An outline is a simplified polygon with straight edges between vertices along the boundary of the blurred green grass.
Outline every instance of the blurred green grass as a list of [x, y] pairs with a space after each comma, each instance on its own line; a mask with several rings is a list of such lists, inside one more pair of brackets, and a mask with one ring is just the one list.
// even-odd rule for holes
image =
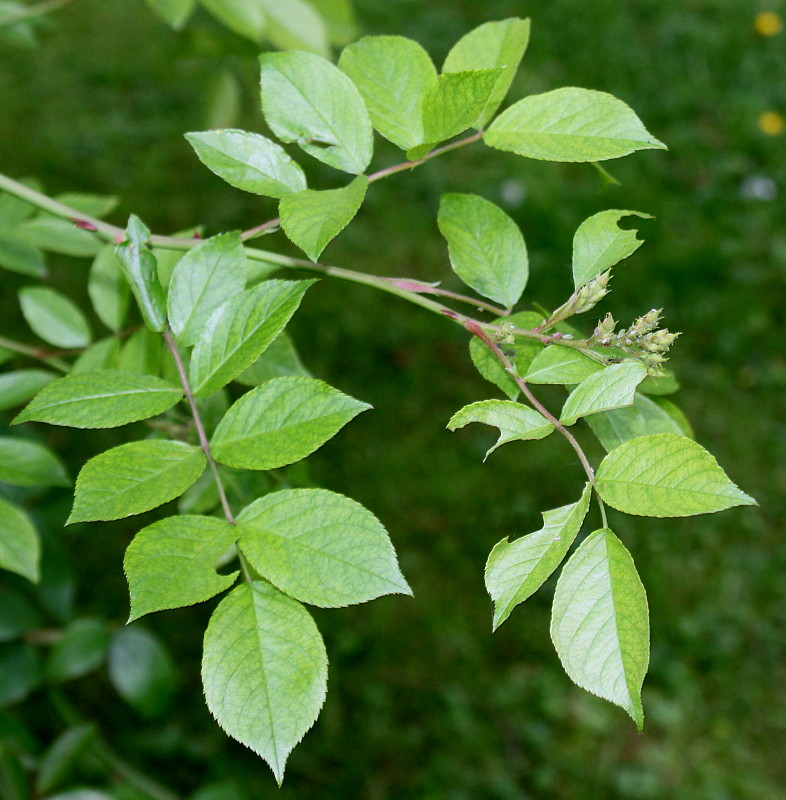
[[[164, 725], [144, 723], [119, 707], [103, 684], [72, 689], [107, 727], [116, 746], [185, 794], [210, 779], [235, 779], [253, 797], [391, 800], [522, 800], [526, 798], [650, 798], [775, 800], [786, 796], [782, 743], [786, 727], [786, 581], [782, 535], [786, 490], [786, 368], [783, 326], [786, 268], [786, 137], [765, 137], [756, 125], [763, 110], [786, 112], [785, 35], [763, 38], [753, 30], [754, 12], [784, 5], [733, 0], [557, 2], [357, 0], [362, 32], [407, 34], [423, 43], [438, 63], [458, 37], [480, 22], [512, 15], [533, 17], [532, 42], [510, 98], [571, 84], [610, 92], [629, 103], [670, 152], [638, 154], [607, 165], [623, 185], [604, 189], [590, 166], [542, 164], [474, 146], [374, 187], [359, 219], [326, 251], [329, 259], [356, 269], [451, 282], [445, 249], [435, 226], [440, 192], [472, 190], [506, 206], [526, 235], [531, 255], [530, 297], [554, 305], [568, 292], [571, 235], [583, 218], [603, 208], [632, 208], [656, 215], [641, 228], [647, 244], [617, 272], [607, 307], [622, 321], [661, 305], [669, 328], [684, 331], [672, 358], [683, 387], [679, 396], [701, 440], [761, 507], [683, 521], [614, 517], [611, 524], [630, 548], [647, 587], [652, 617], [652, 666], [644, 689], [646, 728], [640, 737], [624, 714], [575, 688], [562, 672], [547, 633], [552, 581], [493, 636], [481, 572], [488, 550], [504, 535], [518, 536], [539, 527], [539, 512], [576, 499], [582, 474], [570, 450], [550, 441], [507, 446], [482, 465], [487, 436], [473, 429], [449, 435], [444, 424], [462, 404], [495, 394], [472, 369], [461, 332], [398, 301], [358, 287], [323, 282], [309, 295], [292, 328], [305, 363], [316, 375], [375, 406], [309, 461], [315, 481], [363, 501], [388, 526], [417, 599], [385, 598], [364, 607], [316, 614], [331, 657], [330, 693], [320, 720], [293, 756], [283, 791], [275, 790], [263, 763], [215, 731], [198, 691], [198, 651], [206, 609], [161, 615], [148, 624], [174, 641], [184, 679], [177, 711]], [[244, 82], [244, 128], [262, 129], [255, 93], [255, 48], [202, 19], [173, 35], [137, 1], [82, 0], [58, 16], [36, 53], [3, 50], [0, 74], [2, 171], [37, 176], [49, 190], [105, 191], [123, 196], [119, 219], [132, 209], [162, 233], [203, 220], [210, 231], [249, 226], [275, 214], [272, 202], [235, 192], [206, 171], [193, 156], [181, 133], [203, 127], [205, 81], [226, 62]], [[63, 534], [73, 561], [83, 572], [80, 607], [122, 622], [127, 609], [118, 528]], [[54, 277], [80, 294], [84, 269], [64, 260]], [[53, 723], [31, 702], [24, 709], [43, 732]], [[74, 468], [99, 446], [95, 440], [69, 457]], [[392, 149], [380, 146], [380, 164], [399, 160]], [[336, 179], [310, 164], [317, 181]], [[279, 234], [269, 245], [288, 247]]]

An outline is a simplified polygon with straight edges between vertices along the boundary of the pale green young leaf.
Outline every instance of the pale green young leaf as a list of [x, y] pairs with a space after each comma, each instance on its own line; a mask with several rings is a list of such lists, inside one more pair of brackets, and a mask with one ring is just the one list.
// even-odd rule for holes
[[91, 342], [91, 335], [88, 323], [81, 311], [71, 300], [58, 292], [47, 287], [26, 287], [19, 290], [19, 298], [23, 315], [33, 332], [49, 344], [68, 349], [85, 347]]
[[536, 411], [519, 403], [503, 400], [487, 400], [473, 403], [466, 406], [453, 415], [447, 426], [449, 430], [453, 431], [473, 422], [477, 422], [499, 428], [500, 434], [497, 442], [487, 451], [484, 460], [501, 445], [515, 440], [532, 440], [545, 438], [554, 430], [554, 426]]
[[311, 53], [290, 51], [279, 53], [267, 53], [260, 56], [262, 109], [268, 125], [283, 142], [296, 142], [303, 150], [319, 160], [337, 169], [354, 174], [361, 174], [369, 164], [373, 151], [373, 130], [362, 97], [348, 76], [324, 58]]
[[40, 391], [48, 384], [57, 378], [57, 374], [46, 370], [31, 368], [7, 372], [0, 375], [0, 412], [23, 404]]
[[133, 215], [129, 218], [125, 240], [115, 247], [115, 253], [122, 271], [126, 278], [136, 299], [145, 324], [148, 329], [157, 332], [163, 331], [166, 325], [166, 300], [162, 286], [158, 278], [156, 258], [147, 245], [151, 232], [137, 216]]
[[503, 67], [503, 71], [499, 76], [483, 110], [473, 127], [483, 128], [502, 103], [528, 45], [530, 33], [530, 19], [509, 18], [504, 20], [486, 22], [465, 35], [451, 48], [443, 66], [444, 73]]
[[613, 209], [600, 212], [586, 219], [579, 227], [574, 235], [572, 264], [574, 283], [577, 288], [587, 283], [598, 275], [634, 253], [644, 242], [637, 237], [638, 230], [621, 229], [618, 224], [623, 217], [634, 216], [651, 220], [651, 215], [634, 211]]
[[[507, 373], [496, 357], [478, 338], [473, 336], [469, 348], [471, 359], [478, 372], [487, 380], [499, 387], [511, 400], [515, 400], [519, 394], [518, 386], [512, 376]], [[525, 375], [533, 359], [544, 348], [540, 342], [532, 339], [517, 337], [513, 345], [501, 344], [502, 349], [514, 364], [518, 375]], [[496, 320], [497, 323], [507, 322], [522, 329], [532, 329], [543, 322], [543, 316], [536, 312], [524, 311]]]
[[424, 95], [422, 107], [423, 121], [423, 133], [422, 142], [408, 151], [407, 156], [412, 160], [418, 160], [427, 154], [437, 144], [458, 134], [473, 126], [482, 113], [494, 89], [497, 80], [503, 71], [501, 68], [443, 73]]
[[89, 275], [87, 288], [94, 310], [101, 321], [111, 330], [116, 332], [121, 329], [127, 313], [130, 294], [130, 288], [122, 273], [112, 245], [107, 245], [99, 251], [91, 266]]
[[714, 512], [741, 505], [757, 505], [756, 501], [731, 482], [712, 455], [697, 443], [684, 436], [671, 433], [663, 433], [636, 438], [624, 443], [606, 456], [597, 471], [597, 489], [603, 500], [613, 507], [628, 514], [658, 517], [680, 517]]
[[496, 205], [476, 195], [451, 193], [441, 196], [438, 218], [438, 228], [447, 241], [452, 269], [465, 283], [482, 295], [510, 308], [518, 301], [526, 285], [529, 273], [527, 249], [522, 234], [514, 221]]
[[575, 503], [542, 513], [543, 523], [541, 529], [510, 542], [508, 537], [497, 543], [489, 555], [485, 569], [485, 582], [487, 590], [494, 603], [493, 630], [497, 629], [509, 616], [515, 607], [536, 592], [554, 572], [564, 558], [579, 532], [588, 510], [592, 488], [587, 484], [580, 499]]
[[76, 257], [94, 257], [102, 248], [104, 244], [91, 232], [75, 226], [74, 223], [47, 215], [41, 215], [23, 223], [16, 229], [17, 235], [32, 246], [45, 251]]
[[199, 0], [202, 6], [206, 9], [223, 24], [233, 32], [258, 44], [261, 40], [266, 27], [267, 18], [262, 0]]
[[78, 192], [66, 192], [54, 196], [55, 200], [88, 216], [99, 218], [104, 218], [117, 208], [119, 204], [119, 199], [117, 196]]
[[117, 369], [119, 361], [121, 346], [120, 341], [117, 337], [111, 336], [96, 342], [82, 352], [74, 362], [69, 374], [73, 375], [82, 372], [91, 372]]
[[348, 186], [333, 190], [307, 190], [281, 198], [279, 208], [282, 228], [289, 239], [305, 252], [312, 261], [316, 260], [329, 242], [333, 240], [349, 223], [356, 215], [364, 199], [368, 184], [367, 178], [359, 175]]
[[636, 115], [624, 102], [604, 92], [568, 87], [525, 98], [517, 102], [495, 119], [484, 135], [484, 140], [489, 146], [535, 159], [572, 162], [592, 162], [621, 157], [641, 149], [666, 149], [664, 145], [648, 133]]
[[337, 46], [343, 46], [354, 40], [357, 35], [357, 24], [351, 0], [309, 0], [310, 4], [316, 9], [326, 24], [331, 43]]
[[297, 489], [274, 492], [258, 499], [237, 516], [241, 549], [253, 567], [264, 577], [286, 593], [299, 601], [322, 607], [338, 607], [365, 602], [383, 595], [398, 593], [411, 595], [411, 590], [399, 569], [395, 552], [384, 527], [372, 513], [350, 498], [321, 489]]
[[543, 384], [573, 385], [581, 383], [584, 379], [597, 372], [603, 370], [603, 366], [576, 350], [563, 346], [556, 345], [547, 347], [539, 352], [530, 364], [525, 377], [528, 383]]
[[47, 385], [14, 420], [14, 424], [31, 420], [78, 428], [104, 428], [115, 427], [157, 415], [171, 407], [183, 397], [182, 390], [155, 376], [116, 370], [99, 370], [68, 375]]
[[40, 547], [38, 533], [27, 515], [19, 508], [0, 497], [0, 568], [12, 571], [24, 577], [33, 582], [37, 582], [39, 578]]
[[594, 373], [582, 381], [570, 395], [564, 404], [560, 418], [560, 422], [565, 425], [573, 425], [580, 417], [608, 410], [633, 405], [636, 389], [647, 374], [646, 366], [638, 362], [623, 362]]
[[277, 198], [305, 189], [307, 184], [305, 175], [300, 167], [280, 145], [261, 135], [240, 130], [214, 130], [185, 134], [186, 138], [194, 149], [201, 162], [219, 177], [236, 188], [256, 194]]
[[191, 515], [182, 515], [161, 520], [139, 531], [127, 548], [124, 560], [124, 567], [129, 586], [131, 606], [129, 622], [156, 611], [188, 606], [205, 601], [228, 588], [234, 583], [239, 572], [219, 576], [215, 569], [216, 562], [238, 537], [237, 531], [226, 521], [211, 517]]
[[612, 451], [627, 441], [643, 436], [660, 433], [671, 433], [679, 435], [686, 435], [674, 418], [650, 398], [637, 393], [633, 405], [591, 415], [587, 419], [588, 424], [607, 452]]
[[327, 28], [323, 20], [310, 3], [305, 0], [260, 0], [267, 17], [264, 35], [278, 50], [306, 50], [330, 58]]
[[437, 72], [428, 54], [416, 41], [400, 36], [367, 36], [343, 49], [338, 65], [353, 80], [364, 100], [373, 126], [381, 135], [406, 152], [422, 142], [424, 137], [422, 105], [425, 94], [437, 81]]
[[193, 11], [196, 5], [196, 0], [146, 0], [147, 4], [151, 7], [154, 12], [170, 25], [173, 29], [178, 30], [183, 26]]
[[197, 341], [192, 354], [190, 368], [190, 381], [196, 395], [206, 397], [224, 386], [254, 362], [283, 329], [298, 307], [305, 292], [315, 281], [307, 280], [296, 281], [268, 280], [232, 299], [220, 307], [207, 322], [204, 333]]
[[47, 447], [37, 441], [12, 437], [0, 437], [0, 482], [18, 486], [69, 486], [71, 482], [62, 461]]
[[92, 458], [85, 464], [77, 477], [74, 504], [67, 525], [76, 522], [119, 519], [148, 511], [179, 496], [199, 478], [205, 465], [205, 458], [200, 449], [178, 441], [148, 440], [128, 443], [111, 449]]
[[230, 466], [251, 469], [268, 470], [296, 462], [318, 449], [352, 419], [370, 406], [338, 391], [322, 381], [307, 377], [294, 376], [273, 379], [243, 395], [229, 410], [219, 425], [212, 439], [211, 450], [216, 460]]
[[130, 335], [122, 347], [117, 362], [117, 368], [122, 371], [154, 375], [158, 375], [162, 366], [163, 340], [159, 334], [146, 328], [140, 328]]
[[282, 331], [271, 343], [265, 352], [249, 367], [236, 378], [237, 382], [247, 386], [257, 386], [274, 378], [299, 375], [311, 377], [310, 373], [303, 365], [292, 341], [286, 331]]
[[179, 344], [185, 346], [193, 345], [203, 332], [208, 320], [219, 306], [243, 292], [246, 278], [246, 257], [237, 231], [210, 238], [188, 251], [176, 266], [170, 280], [167, 301], [170, 326]]
[[254, 751], [270, 765], [280, 785], [288, 755], [316, 720], [325, 698], [327, 686], [327, 657], [321, 636], [311, 617], [303, 606], [262, 580], [236, 587], [214, 610], [205, 635], [202, 668], [202, 680], [208, 708], [226, 733]]
[[43, 277], [46, 273], [46, 265], [43, 253], [38, 249], [12, 232], [0, 231], [0, 267], [13, 272], [34, 277]]
[[641, 688], [649, 662], [649, 616], [646, 595], [630, 554], [612, 531], [606, 528], [594, 532], [582, 543], [566, 564], [557, 583], [552, 610], [551, 636], [566, 673], [580, 687], [623, 708], [632, 717], [640, 731], [643, 725], [643, 711], [641, 703]]

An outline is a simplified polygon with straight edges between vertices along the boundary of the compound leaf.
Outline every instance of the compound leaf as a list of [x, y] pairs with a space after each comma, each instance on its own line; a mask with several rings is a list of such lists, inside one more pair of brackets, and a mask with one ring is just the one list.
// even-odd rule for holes
[[641, 149], [666, 149], [664, 145], [648, 133], [636, 115], [624, 102], [604, 92], [568, 87], [525, 98], [517, 102], [495, 119], [484, 135], [484, 140], [489, 146], [535, 159], [572, 162], [593, 162], [620, 157]]
[[40, 545], [37, 532], [27, 515], [18, 507], [0, 498], [0, 568], [6, 569], [19, 574], [33, 582], [37, 582], [39, 578]]
[[332, 190], [305, 190], [282, 198], [279, 205], [281, 222], [281, 226], [288, 238], [301, 249], [313, 262], [317, 259], [329, 242], [333, 240], [354, 218], [362, 204], [367, 190], [368, 180], [363, 176], [358, 176], [348, 186]]
[[578, 351], [564, 346], [557, 345], [548, 347], [538, 352], [530, 364], [525, 377], [528, 383], [541, 384], [575, 385], [580, 383], [591, 375], [603, 370], [604, 367]]
[[579, 532], [588, 510], [591, 493], [591, 485], [587, 484], [578, 502], [542, 513], [543, 524], [540, 530], [510, 542], [508, 537], [500, 541], [491, 551], [485, 569], [485, 581], [487, 590], [494, 603], [493, 630], [497, 629], [509, 616], [513, 609], [537, 591], [561, 563]]
[[519, 300], [528, 280], [528, 254], [522, 234], [513, 220], [496, 205], [476, 195], [468, 194], [446, 194], [441, 197], [438, 219], [439, 230], [448, 242], [451, 265], [454, 271], [466, 284], [481, 294], [510, 308]]
[[50, 383], [38, 394], [14, 420], [14, 424], [31, 420], [78, 428], [111, 428], [155, 416], [170, 408], [183, 397], [182, 390], [155, 376], [122, 370], [96, 370], [71, 374]]
[[124, 560], [124, 567], [128, 581], [131, 603], [129, 622], [156, 611], [187, 606], [205, 601], [228, 588], [234, 583], [239, 573], [220, 575], [215, 571], [216, 562], [233, 543], [238, 535], [233, 526], [221, 519], [192, 515], [182, 515], [161, 520], [139, 531], [127, 548]]
[[81, 311], [72, 301], [55, 290], [45, 287], [26, 287], [18, 291], [22, 312], [30, 328], [42, 339], [50, 344], [67, 349], [87, 347], [91, 340], [91, 335], [88, 323]]
[[0, 482], [21, 486], [67, 486], [71, 483], [63, 463], [48, 447], [36, 441], [9, 437], [0, 437]]
[[167, 302], [170, 326], [179, 344], [186, 346], [193, 345], [205, 329], [207, 321], [220, 306], [243, 291], [246, 279], [246, 257], [238, 233], [233, 232], [211, 237], [187, 252], [175, 267], [170, 279]]
[[124, 444], [93, 457], [84, 466], [77, 477], [74, 506], [66, 524], [87, 521], [120, 519], [150, 510], [179, 496], [198, 479], [205, 465], [205, 458], [199, 448], [177, 441], [146, 440]]
[[240, 130], [215, 130], [185, 134], [186, 138], [192, 146], [200, 160], [215, 174], [234, 187], [255, 194], [277, 198], [304, 190], [307, 185], [305, 173], [280, 145], [261, 135]]
[[384, 527], [374, 515], [358, 503], [344, 496], [320, 489], [297, 489], [275, 492], [259, 499], [244, 509], [238, 517], [241, 549], [256, 570], [280, 589], [300, 601], [323, 607], [336, 607], [365, 602], [383, 595], [398, 593], [411, 595], [411, 591], [398, 566], [395, 552]]
[[481, 114], [472, 126], [480, 128], [484, 127], [502, 102], [509, 88], [528, 45], [530, 32], [530, 19], [509, 18], [504, 20], [487, 22], [464, 35], [451, 49], [443, 65], [443, 72], [457, 72], [501, 67], [503, 70], [499, 76]]
[[327, 686], [327, 657], [322, 639], [311, 617], [302, 605], [262, 580], [236, 587], [214, 610], [205, 635], [202, 668], [202, 680], [208, 708], [226, 733], [254, 751], [270, 765], [280, 785], [288, 755], [313, 724], [323, 704]]
[[650, 220], [652, 216], [635, 211], [613, 209], [600, 212], [586, 219], [579, 227], [574, 235], [572, 265], [575, 288], [587, 283], [598, 275], [635, 252], [644, 242], [637, 237], [637, 231], [621, 229], [618, 225], [620, 218], [634, 216]]
[[535, 410], [516, 402], [501, 400], [487, 400], [469, 404], [453, 415], [447, 426], [449, 430], [453, 431], [473, 422], [478, 422], [499, 428], [500, 434], [498, 441], [487, 451], [484, 460], [501, 445], [516, 440], [531, 440], [545, 438], [554, 430], [554, 426]]
[[267, 123], [283, 142], [296, 142], [303, 150], [319, 160], [337, 169], [354, 174], [361, 174], [369, 164], [373, 151], [373, 133], [371, 123], [360, 93], [347, 75], [321, 56], [310, 53], [290, 51], [264, 54], [260, 57], [262, 109]]
[[196, 396], [206, 397], [221, 388], [253, 363], [285, 326], [298, 307], [305, 292], [315, 281], [311, 280], [294, 281], [268, 280], [246, 291], [219, 307], [209, 319], [193, 350], [190, 365], [190, 381]]
[[649, 661], [649, 619], [646, 595], [630, 554], [612, 531], [606, 528], [594, 532], [583, 542], [567, 562], [557, 583], [552, 611], [551, 636], [566, 673], [579, 686], [625, 709], [641, 731], [643, 724], [641, 688]]
[[243, 395], [228, 411], [218, 426], [211, 442], [211, 452], [218, 461], [229, 466], [262, 470], [277, 468], [298, 461], [318, 449], [352, 419], [370, 406], [338, 391], [323, 382], [309, 377], [293, 376], [273, 379]]
[[603, 369], [602, 371], [593, 373], [578, 385], [565, 402], [560, 419], [564, 425], [572, 425], [581, 417], [615, 408], [633, 405], [636, 388], [647, 375], [647, 367], [639, 362], [624, 362]]
[[641, 437], [625, 442], [605, 457], [596, 474], [598, 492], [604, 501], [618, 510], [635, 515], [662, 517], [678, 517], [714, 512], [741, 505], [756, 505], [756, 501], [731, 482], [712, 455], [697, 443], [684, 436], [671, 433], [663, 433]]

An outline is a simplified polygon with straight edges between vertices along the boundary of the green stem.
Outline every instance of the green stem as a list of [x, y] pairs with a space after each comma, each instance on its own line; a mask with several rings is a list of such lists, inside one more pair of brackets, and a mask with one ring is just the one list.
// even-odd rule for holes
[[49, 365], [63, 372], [67, 372], [71, 369], [68, 364], [56, 356], [63, 354], [59, 351], [51, 351], [22, 343], [0, 335], [0, 347], [43, 361]]

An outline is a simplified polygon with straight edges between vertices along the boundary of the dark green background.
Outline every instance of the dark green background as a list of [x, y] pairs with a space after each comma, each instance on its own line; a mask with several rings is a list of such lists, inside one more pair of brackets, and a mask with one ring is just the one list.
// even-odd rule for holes
[[[667, 326], [683, 332], [671, 361], [683, 387], [678, 396], [702, 442], [761, 507], [684, 520], [649, 520], [612, 514], [611, 524], [633, 554], [648, 592], [652, 624], [652, 666], [644, 688], [645, 732], [640, 736], [622, 711], [580, 691], [564, 676], [548, 636], [551, 581], [492, 636], [482, 573], [487, 552], [499, 539], [536, 530], [540, 511], [576, 500], [583, 480], [575, 455], [557, 440], [509, 445], [481, 464], [492, 434], [474, 427], [450, 435], [445, 422], [464, 403], [499, 395], [473, 371], [459, 328], [373, 290], [324, 281], [311, 291], [290, 329], [311, 372], [375, 407], [309, 460], [311, 477], [322, 486], [354, 496], [377, 514], [389, 530], [416, 598], [389, 597], [352, 609], [315, 613], [331, 658], [330, 690], [322, 716], [292, 757], [281, 792], [263, 762], [221, 735], [203, 704], [198, 681], [199, 648], [209, 608], [155, 614], [145, 624], [169, 642], [181, 677], [176, 702], [164, 717], [147, 721], [122, 705], [102, 672], [68, 685], [64, 691], [125, 757], [185, 797], [211, 782], [229, 780], [248, 798], [408, 800], [522, 800], [526, 798], [650, 798], [775, 800], [786, 796], [783, 742], [786, 731], [784, 491], [786, 487], [786, 436], [783, 310], [786, 272], [785, 137], [766, 137], [755, 124], [763, 110], [786, 112], [786, 34], [764, 39], [752, 29], [755, 11], [786, 9], [779, 0], [650, 0], [429, 2], [357, 0], [361, 32], [403, 34], [421, 41], [439, 64], [454, 40], [480, 22], [515, 15], [533, 18], [532, 42], [509, 98], [570, 85], [609, 91], [630, 104], [670, 152], [645, 152], [606, 164], [623, 185], [605, 189], [592, 167], [533, 162], [475, 145], [374, 186], [357, 220], [324, 254], [331, 262], [376, 274], [416, 276], [456, 288], [434, 218], [442, 191], [474, 191], [498, 203], [514, 188], [524, 199], [507, 207], [525, 233], [532, 263], [527, 297], [555, 306], [569, 293], [571, 236], [584, 217], [606, 208], [633, 208], [656, 216], [640, 226], [647, 244], [618, 270], [603, 308], [625, 322], [653, 307], [663, 307]], [[0, 46], [0, 170], [14, 177], [36, 175], [50, 192], [81, 190], [120, 194], [117, 223], [133, 210], [161, 233], [204, 222], [209, 233], [250, 226], [275, 215], [274, 202], [232, 190], [201, 166], [181, 134], [205, 127], [205, 86], [227, 64], [244, 84], [242, 128], [264, 130], [256, 95], [255, 48], [199, 15], [180, 35], [170, 32], [140, 0], [78, 0], [52, 19], [35, 52]], [[101, 524], [60, 532], [69, 499], [65, 491], [45, 516], [78, 574], [75, 612], [125, 622], [128, 604], [120, 561], [134, 524]], [[27, 724], [41, 747], [62, 729], [41, 691], [7, 713]], [[112, 434], [55, 432], [50, 440], [64, 451], [74, 474], [87, 457], [116, 442]], [[85, 262], [60, 258], [52, 282], [84, 299]], [[2, 333], [17, 335], [14, 288], [25, 281], [4, 273]], [[329, 187], [341, 179], [303, 158], [313, 184]], [[751, 198], [752, 179], [773, 181], [775, 200]], [[393, 148], [380, 143], [375, 165], [400, 160]], [[294, 252], [279, 233], [265, 245]], [[553, 408], [560, 394], [541, 393]], [[99, 781], [87, 766], [82, 782]]]

